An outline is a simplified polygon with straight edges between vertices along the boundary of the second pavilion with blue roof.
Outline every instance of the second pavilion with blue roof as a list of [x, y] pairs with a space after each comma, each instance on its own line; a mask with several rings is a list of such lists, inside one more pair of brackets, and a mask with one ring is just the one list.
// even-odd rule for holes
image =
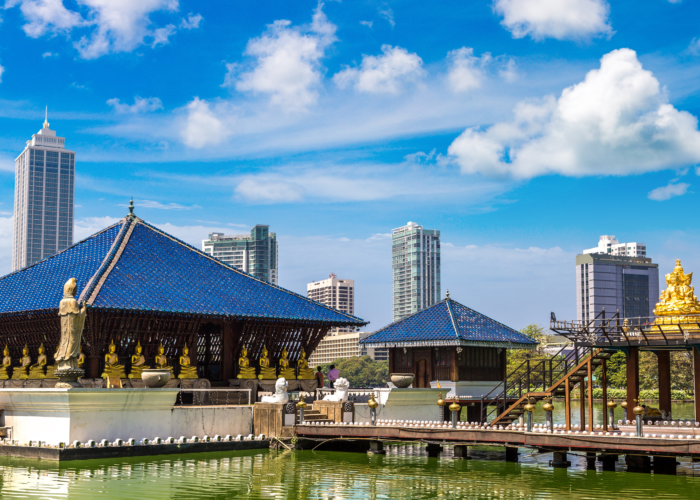
[[504, 381], [506, 374], [506, 349], [531, 349], [537, 347], [537, 341], [449, 298], [449, 292], [444, 300], [419, 312], [395, 322], [362, 339], [359, 343], [368, 348], [389, 348], [390, 373], [412, 373], [415, 377], [413, 387], [423, 388], [440, 386], [450, 390], [450, 395], [478, 397], [487, 394]]

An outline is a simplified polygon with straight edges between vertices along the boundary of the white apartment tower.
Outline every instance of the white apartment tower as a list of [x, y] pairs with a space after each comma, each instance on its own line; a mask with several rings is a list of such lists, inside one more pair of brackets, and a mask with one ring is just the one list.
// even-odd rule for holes
[[73, 244], [74, 212], [74, 189], [75, 151], [65, 150], [65, 138], [56, 136], [56, 132], [50, 129], [46, 118], [41, 130], [28, 141], [24, 150], [15, 160], [16, 173], [15, 188], [13, 254], [13, 271], [21, 269], [52, 255]]
[[584, 254], [606, 254], [615, 256], [644, 257], [646, 256], [646, 244], [634, 242], [628, 243], [620, 243], [616, 239], [615, 235], [601, 235], [600, 239], [597, 247], [589, 249], [583, 251]]
[[250, 235], [226, 235], [222, 233], [210, 233], [208, 239], [202, 242], [203, 251], [223, 262], [244, 271], [257, 278], [278, 285], [278, 246], [275, 232], [269, 232], [269, 225], [257, 225], [251, 229]]
[[[307, 296], [311, 299], [332, 308], [354, 316], [354, 280], [338, 279], [334, 273], [331, 273], [328, 279], [313, 282], [307, 284]], [[330, 335], [334, 335], [340, 332], [352, 332], [354, 328], [349, 327], [345, 328], [333, 328]]]
[[393, 302], [393, 320], [397, 321], [409, 315], [420, 311], [440, 301], [440, 231], [426, 229], [415, 223], [409, 221], [407, 225], [393, 230], [392, 235]]

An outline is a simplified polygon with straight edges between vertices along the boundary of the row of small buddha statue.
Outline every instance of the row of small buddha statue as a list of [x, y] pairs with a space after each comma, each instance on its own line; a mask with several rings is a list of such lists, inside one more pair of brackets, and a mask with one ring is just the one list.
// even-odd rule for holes
[[[109, 346], [109, 350], [105, 357], [105, 368], [101, 378], [121, 378], [140, 379], [143, 370], [152, 368], [146, 362], [142, 347], [138, 341], [134, 354], [131, 358], [131, 369], [127, 378], [124, 365], [119, 364], [119, 360], [113, 340]], [[182, 355], [179, 358], [179, 373], [178, 378], [183, 379], [194, 379], [198, 378], [196, 366], [192, 366], [187, 344], [185, 344], [182, 351]], [[168, 364], [167, 358], [164, 354], [165, 350], [161, 342], [158, 348], [158, 352], [154, 360], [156, 369], [165, 369], [170, 371], [172, 379], [174, 377], [174, 368]]]
[[282, 356], [278, 363], [279, 371], [271, 365], [266, 345], [259, 360], [260, 373], [256, 374], [256, 368], [250, 365], [247, 348], [243, 347], [241, 353], [238, 363], [239, 367], [238, 379], [249, 379], [272, 380], [280, 377], [289, 380], [309, 380], [314, 379], [314, 374], [312, 369], [308, 367], [308, 363], [305, 351], [302, 349], [297, 365], [298, 371], [298, 376], [294, 367], [289, 364], [287, 349], [283, 349]]
[[[10, 379], [17, 380], [53, 378], [57, 378], [54, 373], [58, 367], [57, 362], [53, 365], [48, 365], [47, 357], [45, 353], [45, 349], [42, 343], [38, 349], [38, 355], [36, 363], [33, 363], [26, 344], [22, 350], [23, 356], [20, 358], [19, 365], [13, 367], [8, 346], [6, 345], [3, 352], [4, 356], [0, 370], [0, 380], [5, 380]], [[80, 355], [78, 359], [79, 368], [83, 368], [85, 357], [81, 347]]]

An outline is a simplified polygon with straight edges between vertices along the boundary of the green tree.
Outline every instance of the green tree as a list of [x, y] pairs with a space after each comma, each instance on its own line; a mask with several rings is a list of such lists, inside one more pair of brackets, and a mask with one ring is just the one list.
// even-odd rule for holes
[[346, 378], [349, 381], [352, 388], [368, 388], [380, 386], [385, 386], [389, 380], [389, 367], [387, 361], [376, 361], [367, 355], [362, 357], [342, 358], [336, 360], [329, 364], [322, 365], [322, 370], [327, 380], [327, 374], [332, 363], [340, 371], [340, 377]]

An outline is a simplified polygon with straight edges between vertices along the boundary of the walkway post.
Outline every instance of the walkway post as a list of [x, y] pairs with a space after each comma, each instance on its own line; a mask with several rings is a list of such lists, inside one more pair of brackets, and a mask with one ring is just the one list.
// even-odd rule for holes
[[611, 400], [607, 402], [608, 414], [608, 425], [611, 430], [615, 430], [614, 415], [614, 411], [617, 406], [617, 405], [611, 398]]
[[531, 402], [532, 401], [528, 401], [528, 403], [523, 407], [527, 414], [527, 432], [532, 432], [532, 412], [534, 411], [535, 407]]
[[628, 411], [627, 409], [628, 405], [627, 401], [623, 401], [621, 404], [621, 406], [623, 409], [623, 421], [626, 422], [629, 420], [628, 415]]
[[[602, 397], [604, 403], [608, 400], [607, 393], [607, 370], [606, 361], [604, 358], [602, 361], [602, 381], [601, 379], [602, 387]], [[612, 419], [606, 418], [604, 413], [603, 420], [603, 431], [607, 433], [609, 425], [613, 425]]]
[[301, 399], [300, 400], [297, 404], [297, 406], [299, 409], [299, 424], [303, 424], [304, 422], [304, 409], [306, 406], [305, 400]]
[[376, 408], [378, 407], [378, 403], [375, 399], [374, 393], [372, 393], [368, 401], [368, 405], [370, 409], [371, 425], [376, 425]]
[[456, 396], [452, 403], [449, 407], [451, 414], [452, 428], [455, 429], [457, 428], [457, 417], [460, 413], [461, 407], [457, 402]]
[[543, 408], [545, 411], [546, 423], [546, 427], [549, 431], [553, 429], [553, 421], [552, 416], [553, 408], [552, 399], [551, 396], [543, 406]]
[[642, 416], [644, 412], [644, 407], [639, 406], [637, 398], [635, 401], [638, 405], [634, 407], [633, 411], [636, 416], [636, 437], [643, 437], [643, 423]]

